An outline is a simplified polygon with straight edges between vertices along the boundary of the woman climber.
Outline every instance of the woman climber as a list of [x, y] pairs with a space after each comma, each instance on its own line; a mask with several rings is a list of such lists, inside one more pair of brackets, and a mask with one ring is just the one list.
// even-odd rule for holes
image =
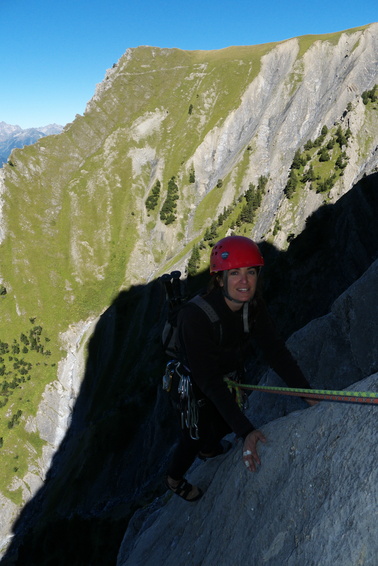
[[[264, 260], [257, 245], [247, 237], [231, 236], [224, 238], [213, 246], [210, 258], [210, 269], [211, 279], [208, 292], [202, 297], [219, 320], [219, 332], [214, 331], [215, 325], [203, 308], [199, 308], [195, 302], [189, 301], [178, 314], [178, 334], [183, 356], [180, 370], [190, 377], [190, 384], [197, 402], [198, 419], [195, 424], [198, 434], [194, 437], [184, 425], [167, 472], [166, 487], [187, 501], [194, 502], [204, 494], [199, 487], [191, 485], [184, 477], [197, 456], [203, 459], [210, 458], [226, 452], [232, 446], [222, 438], [232, 432], [244, 441], [242, 453], [245, 466], [251, 471], [255, 471], [260, 463], [257, 447], [258, 441], [265, 442], [266, 438], [261, 431], [257, 430], [246, 416], [224, 380], [224, 376], [232, 376], [233, 380], [240, 381], [244, 370], [244, 364], [249, 353], [250, 338], [254, 338], [269, 364], [289, 387], [310, 388], [309, 384], [283, 341], [279, 336], [258, 289], [259, 273], [264, 264]], [[306, 398], [308, 404], [313, 405], [317, 402]]]

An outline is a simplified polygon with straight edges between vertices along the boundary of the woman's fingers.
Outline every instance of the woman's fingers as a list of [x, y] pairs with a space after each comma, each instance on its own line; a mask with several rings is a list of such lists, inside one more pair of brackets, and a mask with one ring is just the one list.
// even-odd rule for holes
[[254, 430], [247, 436], [244, 443], [243, 452], [243, 459], [246, 467], [251, 471], [256, 471], [257, 468], [261, 463], [257, 450], [257, 445], [258, 441], [266, 442], [266, 439], [262, 432], [258, 430]]

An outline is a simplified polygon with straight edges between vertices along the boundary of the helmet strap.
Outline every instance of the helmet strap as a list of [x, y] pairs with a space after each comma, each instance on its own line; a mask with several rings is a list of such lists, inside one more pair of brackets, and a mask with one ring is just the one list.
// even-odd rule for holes
[[239, 304], [241, 304], [245, 303], [245, 301], [241, 301], [233, 298], [229, 295], [228, 290], [228, 271], [224, 270], [223, 273], [222, 277], [223, 283], [222, 291], [224, 296], [229, 300]]
[[248, 317], [249, 309], [249, 301], [241, 301], [233, 298], [229, 295], [228, 290], [228, 274], [225, 270], [223, 273], [223, 284], [222, 291], [224, 296], [229, 300], [242, 305], [243, 313], [243, 324], [244, 332], [247, 333], [249, 332], [249, 315]]

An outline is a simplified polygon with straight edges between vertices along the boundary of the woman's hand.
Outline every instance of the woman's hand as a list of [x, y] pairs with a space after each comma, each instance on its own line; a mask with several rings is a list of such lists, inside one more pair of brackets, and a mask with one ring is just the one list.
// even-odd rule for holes
[[245, 464], [248, 469], [252, 472], [256, 471], [257, 466], [261, 464], [260, 459], [257, 452], [257, 445], [258, 441], [266, 442], [266, 439], [262, 432], [258, 430], [253, 430], [245, 439], [243, 447], [243, 459]]

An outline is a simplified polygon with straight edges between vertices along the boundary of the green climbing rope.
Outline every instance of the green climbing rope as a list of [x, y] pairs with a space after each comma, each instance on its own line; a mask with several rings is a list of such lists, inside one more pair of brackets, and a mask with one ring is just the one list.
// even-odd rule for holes
[[305, 389], [259, 385], [241, 384], [228, 378], [223, 378], [230, 389], [235, 389], [238, 404], [241, 400], [241, 390], [253, 390], [271, 393], [303, 397], [313, 399], [337, 401], [343, 401], [357, 403], [361, 403], [378, 404], [378, 393], [374, 392], [334, 390]]

